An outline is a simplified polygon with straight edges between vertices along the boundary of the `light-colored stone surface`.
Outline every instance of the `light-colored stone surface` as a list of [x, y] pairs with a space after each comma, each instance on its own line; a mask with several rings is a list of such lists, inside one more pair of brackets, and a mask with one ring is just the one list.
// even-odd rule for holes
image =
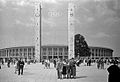
[[[77, 78], [75, 79], [63, 79], [61, 80], [57, 79], [57, 75], [55, 67], [54, 69], [52, 64], [50, 69], [44, 69], [44, 66], [42, 64], [38, 63], [36, 64], [25, 65], [24, 72], [24, 74], [22, 75], [18, 75], [14, 73], [14, 67], [13, 65], [9, 68], [8, 69], [6, 65], [2, 66], [2, 69], [0, 69], [0, 82], [107, 82], [108, 73], [106, 69], [100, 69], [100, 70], [96, 68], [96, 65], [93, 65], [89, 67], [90, 66], [85, 66], [81, 65], [80, 67], [77, 67]], [[108, 67], [107, 65], [106, 68]]]

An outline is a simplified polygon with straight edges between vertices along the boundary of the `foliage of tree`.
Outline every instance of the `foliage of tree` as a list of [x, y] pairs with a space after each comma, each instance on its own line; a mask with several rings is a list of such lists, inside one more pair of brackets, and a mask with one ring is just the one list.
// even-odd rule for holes
[[84, 36], [80, 35], [81, 34], [76, 34], [75, 37], [75, 57], [89, 57], [90, 55], [90, 48], [88, 46], [87, 42], [85, 40]]

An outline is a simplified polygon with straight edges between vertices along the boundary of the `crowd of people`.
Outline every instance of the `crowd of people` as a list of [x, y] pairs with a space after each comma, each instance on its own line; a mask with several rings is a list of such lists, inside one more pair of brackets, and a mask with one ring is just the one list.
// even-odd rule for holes
[[[13, 64], [14, 64], [15, 70], [15, 74], [21, 75], [19, 74], [23, 75], [23, 71], [25, 63], [24, 62], [22, 58], [19, 59], [14, 61], [11, 61], [10, 58], [7, 62], [7, 67], [10, 68], [10, 65]], [[2, 68], [1, 65], [4, 65], [4, 62], [2, 61], [0, 61], [0, 70]], [[2, 62], [2, 63], [1, 64], [1, 62]]]
[[[109, 72], [108, 78], [108, 82], [113, 82], [110, 80], [117, 79], [119, 80], [117, 76], [116, 75], [116, 74], [120, 75], [120, 69], [118, 65], [119, 65], [120, 61], [119, 59], [114, 59], [116, 58], [110, 59], [100, 58], [96, 60], [93, 60], [89, 58], [83, 59], [73, 59], [75, 58], [68, 59], [64, 59], [58, 58], [60, 59], [55, 59], [51, 60], [47, 59], [42, 61], [42, 65], [43, 64], [45, 69], [49, 69], [50, 68], [50, 64], [53, 63], [54, 65], [55, 70], [56, 68], [57, 74], [57, 78], [60, 79], [70, 79], [74, 78], [75, 80], [76, 76], [76, 66], [78, 66], [78, 67], [82, 64], [84, 64], [84, 66], [90, 66], [93, 64], [91, 63], [96, 63], [97, 66], [95, 66], [99, 69], [104, 69], [104, 64], [111, 65], [107, 68], [108, 74]], [[19, 60], [14, 61], [15, 73], [15, 74], [22, 75], [23, 75], [23, 72], [25, 63], [21, 57]], [[9, 59], [7, 62], [7, 66], [9, 69], [12, 62]], [[0, 68], [1, 70], [1, 65], [4, 65], [4, 61], [0, 61]]]
[[74, 59], [75, 58], [73, 58], [69, 60], [65, 59], [64, 60], [60, 59], [57, 61], [56, 67], [58, 78], [58, 79], [67, 78], [75, 78], [76, 76], [76, 64], [75, 66], [76, 63]]
[[50, 67], [50, 63], [52, 62], [54, 66], [54, 67], [57, 71], [57, 73], [58, 79], [71, 78], [75, 78], [76, 74], [76, 60], [73, 59], [75, 58], [69, 59], [63, 59], [59, 58], [59, 59], [50, 60], [46, 59], [47, 60], [42, 60], [42, 64], [44, 65], [44, 68], [49, 69]]
[[98, 60], [97, 61], [97, 68], [100, 69], [104, 69], [104, 63], [105, 63], [103, 59], [102, 58]]
[[45, 67], [43, 67], [47, 69], [50, 68], [50, 60], [46, 59], [47, 60], [43, 60], [42, 63], [43, 65], [44, 63]]

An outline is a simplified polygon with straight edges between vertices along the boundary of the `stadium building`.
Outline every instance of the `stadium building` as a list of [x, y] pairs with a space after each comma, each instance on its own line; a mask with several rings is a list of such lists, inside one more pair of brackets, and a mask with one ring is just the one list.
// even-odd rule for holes
[[[34, 60], [35, 58], [35, 46], [22, 46], [20, 47], [12, 47], [8, 48], [0, 49], [0, 59], [4, 59], [2, 60], [7, 61], [9, 59], [13, 59], [11, 60], [17, 59], [21, 57], [23, 58], [27, 61], [28, 60]], [[44, 59], [52, 59], [57, 58], [61, 58], [65, 59], [63, 58], [68, 58], [68, 46], [64, 45], [63, 46], [61, 45], [52, 45], [54, 46], [49, 45], [45, 45], [41, 47], [41, 58]], [[90, 49], [91, 54], [90, 57], [94, 59], [97, 58], [103, 57], [105, 58], [109, 58], [113, 56], [113, 50], [108, 48], [98, 47], [89, 47]]]

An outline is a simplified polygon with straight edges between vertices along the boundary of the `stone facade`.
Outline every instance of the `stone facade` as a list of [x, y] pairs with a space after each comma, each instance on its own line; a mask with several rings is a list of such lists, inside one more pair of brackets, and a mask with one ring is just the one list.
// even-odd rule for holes
[[[35, 47], [33, 46], [24, 46], [20, 47], [15, 47], [0, 49], [0, 59], [5, 59], [6, 62], [8, 58], [14, 59], [19, 58], [21, 57], [25, 59], [34, 60], [35, 56]], [[47, 46], [42, 46], [41, 51], [41, 58], [43, 59], [47, 59], [47, 58], [51, 59], [56, 58], [68, 58], [68, 46], [64, 45], [66, 46], [56, 45], [52, 46], [46, 45]], [[108, 57], [108, 58], [113, 56], [113, 50], [108, 48], [96, 47], [89, 47], [91, 52], [91, 53], [90, 57], [92, 58], [107, 57]]]

